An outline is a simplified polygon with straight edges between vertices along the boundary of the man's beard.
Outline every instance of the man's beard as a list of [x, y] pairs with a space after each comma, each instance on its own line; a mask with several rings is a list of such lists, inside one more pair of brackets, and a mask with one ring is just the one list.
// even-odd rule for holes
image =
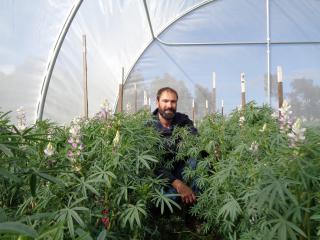
[[161, 116], [167, 120], [172, 120], [174, 118], [176, 111], [176, 109], [170, 108], [164, 110], [159, 108], [158, 111]]

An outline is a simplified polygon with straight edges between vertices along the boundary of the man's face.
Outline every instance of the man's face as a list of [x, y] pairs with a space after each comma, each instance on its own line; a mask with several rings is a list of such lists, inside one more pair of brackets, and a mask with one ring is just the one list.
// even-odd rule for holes
[[163, 91], [157, 103], [158, 110], [161, 116], [166, 119], [169, 120], [171, 120], [174, 116], [176, 112], [177, 104], [177, 98], [176, 94], [170, 91]]

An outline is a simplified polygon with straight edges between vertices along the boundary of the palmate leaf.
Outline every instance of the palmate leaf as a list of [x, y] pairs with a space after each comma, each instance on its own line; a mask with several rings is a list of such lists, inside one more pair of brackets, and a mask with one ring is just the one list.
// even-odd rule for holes
[[148, 152], [143, 152], [143, 153], [138, 155], [136, 161], [136, 174], [138, 174], [140, 167], [141, 169], [144, 165], [144, 167], [150, 170], [151, 169], [149, 163], [149, 162], [153, 162], [155, 163], [159, 161], [154, 157], [154, 156], [146, 154]]
[[157, 208], [158, 207], [160, 203], [161, 210], [161, 214], [165, 213], [164, 212], [164, 207], [167, 206], [170, 210], [172, 214], [173, 210], [172, 205], [173, 205], [179, 209], [181, 209], [181, 207], [173, 200], [168, 197], [180, 196], [180, 194], [164, 194], [162, 190], [161, 192], [156, 189], [156, 194], [153, 194], [153, 196], [152, 201], [155, 202]]
[[86, 181], [84, 178], [84, 177], [79, 178], [75, 176], [72, 177], [79, 183], [77, 184], [75, 184], [76, 189], [82, 193], [84, 198], [88, 197], [87, 196], [87, 192], [88, 190], [93, 193], [97, 195], [98, 196], [100, 196], [100, 193], [90, 184], [99, 182], [101, 181], [87, 179]]
[[221, 216], [223, 216], [224, 220], [230, 219], [233, 223], [234, 222], [239, 214], [243, 212], [242, 211], [241, 208], [239, 204], [233, 197], [230, 193], [226, 193], [227, 197], [225, 201], [225, 203], [220, 210], [217, 216], [218, 219]]
[[103, 169], [96, 165], [95, 164], [94, 169], [93, 167], [94, 172], [89, 178], [93, 180], [95, 180], [95, 182], [104, 182], [109, 187], [111, 187], [111, 179], [115, 179], [117, 178], [115, 174], [111, 171], [109, 169], [107, 165], [105, 165]]
[[15, 183], [19, 183], [21, 180], [15, 175], [11, 173], [5, 169], [4, 168], [0, 168], [0, 176], [1, 176], [5, 178], [9, 179], [15, 182]]
[[276, 177], [269, 174], [267, 179], [261, 184], [263, 186], [260, 192], [258, 193], [257, 198], [257, 202], [260, 207], [265, 203], [269, 203], [269, 208], [273, 208], [274, 204], [283, 203], [288, 199], [289, 199], [296, 205], [298, 205], [298, 202], [295, 196], [290, 192], [289, 187], [289, 186], [299, 184], [299, 183], [293, 180], [283, 177], [279, 179], [276, 178]]
[[296, 225], [292, 222], [291, 223], [288, 219], [290, 212], [285, 213], [287, 214], [282, 215], [279, 213], [273, 210], [271, 210], [271, 211], [276, 218], [271, 220], [268, 222], [272, 227], [270, 233], [270, 238], [273, 238], [277, 232], [278, 238], [278, 239], [283, 240], [290, 239], [294, 240], [298, 239], [297, 236], [298, 235], [305, 237], [306, 237], [305, 233]]
[[84, 207], [77, 207], [75, 206], [87, 198], [82, 198], [78, 199], [74, 202], [72, 202], [72, 197], [70, 197], [67, 205], [66, 208], [59, 210], [56, 215], [55, 218], [56, 219], [58, 223], [62, 223], [63, 224], [67, 223], [68, 229], [70, 234], [73, 239], [74, 237], [74, 219], [80, 226], [84, 227], [84, 223], [80, 216], [79, 216], [77, 212], [82, 211], [89, 211], [89, 209]]
[[36, 238], [36, 240], [58, 240], [63, 239], [64, 229], [64, 227], [62, 223], [60, 223], [52, 226], [50, 225], [46, 226], [39, 234], [39, 237]]
[[13, 154], [10, 149], [3, 144], [0, 144], [0, 151], [1, 151], [6, 155], [8, 156], [6, 157], [13, 157]]
[[141, 203], [143, 202], [139, 200], [136, 204], [137, 205], [129, 204], [124, 205], [125, 209], [121, 215], [120, 216], [121, 220], [122, 218], [122, 225], [123, 227], [127, 225], [128, 222], [129, 224], [131, 229], [133, 230], [136, 226], [133, 225], [136, 224], [140, 229], [141, 225], [141, 219], [144, 215], [145, 218], [147, 215], [146, 211], [145, 210], [146, 207], [144, 203]]
[[133, 190], [137, 189], [133, 186], [129, 185], [130, 183], [128, 184], [126, 179], [124, 185], [120, 185], [120, 187], [118, 188], [121, 190], [117, 193], [115, 197], [116, 201], [116, 202], [119, 206], [121, 201], [123, 198], [126, 202], [128, 199], [128, 194], [129, 190]]
[[5, 233], [14, 233], [23, 235], [35, 238], [38, 236], [38, 233], [32, 228], [27, 225], [23, 224], [19, 222], [2, 222], [4, 223], [0, 223], [0, 232]]

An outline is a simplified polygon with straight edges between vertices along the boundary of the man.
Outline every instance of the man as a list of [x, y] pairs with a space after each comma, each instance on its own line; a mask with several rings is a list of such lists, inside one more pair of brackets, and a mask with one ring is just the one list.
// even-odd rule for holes
[[[177, 92], [173, 89], [169, 87], [165, 87], [158, 90], [157, 95], [157, 109], [153, 113], [156, 120], [155, 125], [156, 129], [160, 132], [163, 137], [168, 138], [172, 136], [173, 131], [175, 127], [187, 127], [192, 134], [197, 134], [197, 129], [193, 127], [193, 122], [189, 119], [187, 115], [177, 112], [176, 113], [177, 106], [178, 96]], [[175, 163], [174, 161], [172, 169], [168, 169], [164, 167], [160, 167], [156, 172], [160, 176], [168, 179], [170, 184], [168, 192], [173, 193], [175, 191], [181, 195], [181, 201], [186, 204], [193, 204], [196, 200], [196, 196], [194, 190], [183, 181], [182, 174], [183, 170], [186, 165], [186, 161], [180, 161]], [[167, 153], [165, 154], [164, 159], [168, 161], [172, 160], [175, 156], [175, 152], [176, 148], [175, 144], [170, 146], [166, 146]], [[195, 169], [195, 163], [193, 159], [193, 164]]]

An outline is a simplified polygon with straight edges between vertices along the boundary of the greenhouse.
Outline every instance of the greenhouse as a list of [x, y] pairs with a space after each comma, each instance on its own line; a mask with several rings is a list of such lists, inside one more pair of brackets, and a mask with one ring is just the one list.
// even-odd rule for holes
[[320, 239], [320, 0], [315, 0], [79, 0], [36, 0], [30, 1], [0, 0], [0, 239], [263, 239]]

